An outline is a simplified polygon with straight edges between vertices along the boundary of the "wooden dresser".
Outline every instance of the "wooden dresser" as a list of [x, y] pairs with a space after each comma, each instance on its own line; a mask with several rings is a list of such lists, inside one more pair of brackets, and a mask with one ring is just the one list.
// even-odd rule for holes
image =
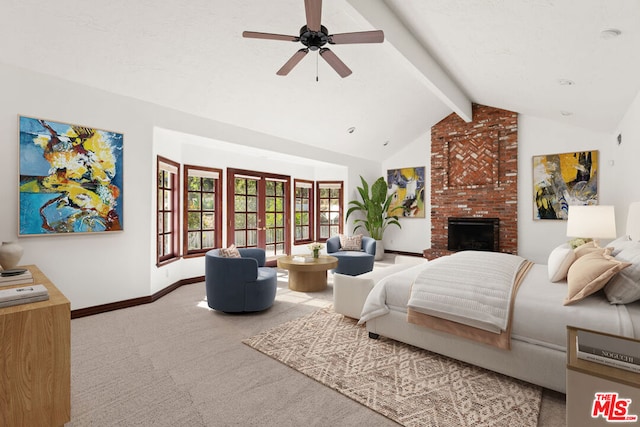
[[[50, 300], [0, 308], [0, 426], [61, 426], [70, 420], [70, 302], [35, 265], [25, 266], [33, 275], [35, 284], [43, 284], [48, 290]], [[0, 289], [28, 286], [24, 284], [4, 287]]]

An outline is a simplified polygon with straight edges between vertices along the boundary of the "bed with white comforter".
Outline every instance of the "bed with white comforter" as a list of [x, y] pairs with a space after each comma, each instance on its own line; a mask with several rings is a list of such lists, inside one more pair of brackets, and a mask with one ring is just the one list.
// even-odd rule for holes
[[[510, 344], [507, 349], [407, 322], [409, 300], [416, 297], [411, 291], [417, 281], [421, 281], [430, 269], [435, 269], [459, 254], [439, 258], [424, 264], [415, 265], [385, 277], [376, 284], [366, 299], [360, 319], [372, 337], [379, 335], [400, 341], [548, 388], [562, 392], [566, 391], [565, 378], [567, 335], [566, 327], [571, 326], [600, 331], [633, 338], [640, 338], [640, 302], [625, 304], [611, 304], [602, 290], [575, 303], [564, 305], [568, 290], [567, 280], [551, 282], [547, 265], [532, 264], [522, 276], [518, 286], [513, 290], [488, 290], [492, 295], [496, 293], [513, 292], [514, 298], [508, 308]], [[479, 311], [495, 310], [499, 312], [504, 311], [504, 299], [496, 303], [497, 308], [481, 306]], [[455, 296], [453, 305], [460, 303], [459, 296], [469, 293], [469, 289], [460, 289]], [[517, 257], [512, 255], [495, 254], [507, 257]], [[442, 276], [440, 281], [446, 282], [446, 276]], [[440, 298], [427, 295], [426, 299]], [[458, 280], [454, 275], [451, 282]], [[497, 320], [498, 325], [505, 317]], [[489, 299], [482, 295], [483, 301]], [[461, 265], [468, 263], [467, 258]]]

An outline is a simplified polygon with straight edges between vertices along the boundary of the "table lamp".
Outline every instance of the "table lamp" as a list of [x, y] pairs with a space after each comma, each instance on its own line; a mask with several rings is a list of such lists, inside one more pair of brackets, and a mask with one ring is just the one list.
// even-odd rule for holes
[[577, 238], [588, 238], [595, 239], [599, 238], [608, 239], [612, 239], [617, 237], [616, 230], [614, 206], [604, 205], [569, 205], [567, 228], [567, 236]]

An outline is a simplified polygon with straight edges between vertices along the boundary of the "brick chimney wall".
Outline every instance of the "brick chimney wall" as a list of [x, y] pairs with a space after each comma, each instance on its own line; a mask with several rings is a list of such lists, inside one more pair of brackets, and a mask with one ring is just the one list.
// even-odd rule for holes
[[424, 250], [424, 256], [430, 260], [451, 253], [447, 248], [448, 238], [447, 221], [448, 217], [496, 217], [500, 219], [500, 252], [517, 254], [517, 122], [517, 113], [491, 107], [473, 104], [473, 122], [467, 123], [453, 113], [432, 127], [431, 136], [431, 229], [432, 248]]

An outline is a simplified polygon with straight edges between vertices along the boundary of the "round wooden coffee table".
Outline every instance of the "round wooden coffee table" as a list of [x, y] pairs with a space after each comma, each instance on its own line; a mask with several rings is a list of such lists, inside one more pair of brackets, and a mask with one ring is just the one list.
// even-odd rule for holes
[[289, 289], [302, 292], [311, 292], [324, 290], [327, 286], [327, 271], [337, 267], [339, 261], [336, 257], [325, 255], [320, 255], [319, 258], [311, 258], [311, 254], [304, 256], [299, 256], [312, 260], [308, 262], [294, 260], [294, 256], [285, 256], [277, 258], [277, 265], [278, 267], [289, 271]]

